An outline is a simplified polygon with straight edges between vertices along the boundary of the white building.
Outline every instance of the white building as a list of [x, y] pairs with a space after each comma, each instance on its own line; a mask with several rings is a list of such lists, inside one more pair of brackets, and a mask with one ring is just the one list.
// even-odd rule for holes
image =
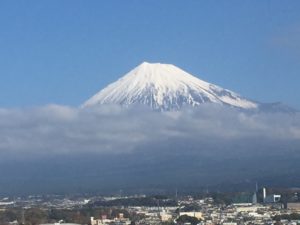
[[123, 218], [123, 214], [120, 214], [119, 218], [109, 219], [105, 218], [101, 219], [94, 219], [94, 217], [91, 217], [91, 225], [106, 225], [110, 224], [123, 225], [130, 225], [131, 223], [131, 221], [127, 218]]
[[281, 195], [275, 194], [271, 194], [273, 195], [269, 195], [265, 197], [264, 202], [265, 203], [276, 203], [280, 201], [281, 199]]
[[198, 219], [203, 219], [202, 214], [203, 216], [202, 212], [181, 212], [180, 211], [179, 216], [187, 215], [185, 216], [196, 217]]

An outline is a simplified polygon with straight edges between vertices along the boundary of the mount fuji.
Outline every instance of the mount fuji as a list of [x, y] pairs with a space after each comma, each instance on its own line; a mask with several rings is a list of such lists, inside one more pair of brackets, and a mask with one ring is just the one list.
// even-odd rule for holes
[[134, 104], [140, 104], [149, 106], [154, 110], [163, 111], [178, 110], [185, 105], [189, 105], [194, 107], [204, 103], [213, 103], [235, 107], [245, 109], [254, 109], [258, 107], [258, 103], [246, 99], [234, 92], [209, 83], [199, 79], [194, 76], [171, 64], [150, 63], [144, 62], [115, 82], [107, 86], [84, 103], [83, 107], [93, 106], [101, 104], [116, 104], [126, 106]]
[[174, 111], [179, 110], [184, 106], [189, 106], [196, 107], [204, 103], [210, 103], [248, 110], [253, 110], [260, 109], [262, 105], [266, 108], [272, 108], [272, 112], [276, 108], [283, 108], [278, 104], [265, 105], [254, 101], [249, 100], [234, 92], [229, 90], [207, 82], [200, 79], [171, 64], [151, 63], [144, 62], [126, 74], [116, 82], [112, 83], [93, 96], [84, 103], [82, 107], [87, 107], [106, 104], [115, 104], [128, 107], [129, 105], [140, 104], [148, 106], [157, 111]]

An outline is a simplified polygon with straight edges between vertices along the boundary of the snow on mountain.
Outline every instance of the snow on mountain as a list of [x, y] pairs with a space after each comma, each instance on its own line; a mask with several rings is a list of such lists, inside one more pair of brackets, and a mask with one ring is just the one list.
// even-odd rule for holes
[[152, 109], [162, 111], [177, 110], [186, 105], [197, 106], [203, 103], [213, 103], [235, 107], [245, 109], [256, 109], [259, 105], [256, 103], [246, 99], [231, 91], [209, 83], [199, 79], [175, 66], [170, 64], [150, 63], [144, 62], [115, 82], [107, 86], [84, 103], [82, 107], [87, 107], [102, 104], [119, 104], [124, 106], [128, 106], [132, 104], [143, 104], [151, 107]]

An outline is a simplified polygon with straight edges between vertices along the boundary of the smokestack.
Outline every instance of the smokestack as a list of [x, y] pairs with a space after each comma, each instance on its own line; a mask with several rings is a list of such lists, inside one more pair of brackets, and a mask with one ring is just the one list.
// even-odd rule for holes
[[265, 202], [266, 196], [266, 188], [263, 188], [263, 202]]

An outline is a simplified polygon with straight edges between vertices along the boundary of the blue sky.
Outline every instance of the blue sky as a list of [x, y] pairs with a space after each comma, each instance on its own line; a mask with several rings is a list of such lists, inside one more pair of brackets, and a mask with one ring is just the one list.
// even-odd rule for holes
[[77, 106], [109, 83], [115, 80], [143, 61], [169, 63], [174, 64], [202, 79], [237, 92], [248, 98], [264, 102], [280, 101], [300, 109], [300, 94], [299, 90], [300, 78], [300, 1], [263, 1], [259, 0], [243, 1], [182, 1], [170, 0], [160, 1], [140, 0], [124, 1], [120, 0], [98, 1], [68, 0], [22, 1], [2, 0], [0, 6], [0, 107], [26, 107], [37, 106], [53, 103]]

